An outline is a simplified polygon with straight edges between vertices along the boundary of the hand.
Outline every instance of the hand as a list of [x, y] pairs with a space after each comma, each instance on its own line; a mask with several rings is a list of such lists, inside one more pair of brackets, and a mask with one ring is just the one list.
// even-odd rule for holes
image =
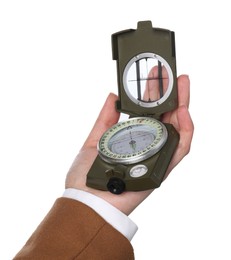
[[[96, 190], [86, 186], [86, 176], [97, 155], [97, 143], [104, 132], [113, 125], [118, 122], [120, 114], [115, 109], [115, 101], [119, 98], [114, 94], [109, 94], [109, 95], [97, 119], [93, 128], [80, 151], [73, 163], [66, 177], [66, 188], [74, 188], [86, 191], [100, 197], [114, 206], [127, 215], [128, 215], [146, 198], [151, 194], [153, 190], [149, 190], [136, 192], [125, 192], [119, 195], [115, 195], [107, 191]], [[178, 108], [173, 111], [166, 113], [163, 117], [163, 122], [173, 124], [180, 135], [180, 139], [179, 144], [168, 168], [166, 175], [167, 176], [172, 170], [183, 158], [190, 150], [191, 141], [192, 141], [194, 127], [188, 110], [190, 95], [190, 82], [188, 76], [184, 75], [178, 76]]]

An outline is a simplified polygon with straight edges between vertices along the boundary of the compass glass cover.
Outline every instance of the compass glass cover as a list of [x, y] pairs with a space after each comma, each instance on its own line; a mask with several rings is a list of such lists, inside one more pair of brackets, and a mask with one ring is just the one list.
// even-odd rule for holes
[[147, 107], [153, 107], [159, 105], [165, 101], [171, 92], [173, 85], [173, 75], [171, 69], [169, 65], [161, 56], [151, 53], [143, 53], [136, 56], [129, 61], [124, 71], [123, 80], [123, 84], [126, 92], [130, 99], [134, 102], [142, 106]]

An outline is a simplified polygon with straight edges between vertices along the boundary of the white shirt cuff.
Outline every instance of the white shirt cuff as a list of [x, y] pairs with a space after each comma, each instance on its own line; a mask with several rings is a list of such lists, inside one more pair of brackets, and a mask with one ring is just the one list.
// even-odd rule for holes
[[95, 211], [102, 217], [111, 225], [118, 231], [124, 235], [130, 242], [138, 229], [137, 225], [126, 215], [113, 206], [109, 203], [102, 199], [90, 193], [80, 190], [72, 188], [69, 188], [64, 191], [63, 197], [74, 199], [79, 201], [90, 207]]

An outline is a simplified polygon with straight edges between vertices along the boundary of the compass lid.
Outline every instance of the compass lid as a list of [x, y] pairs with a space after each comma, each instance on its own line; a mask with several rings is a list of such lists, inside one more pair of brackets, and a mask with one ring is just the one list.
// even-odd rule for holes
[[174, 32], [169, 30], [158, 28], [153, 28], [151, 21], [140, 21], [138, 23], [137, 30], [131, 29], [121, 31], [113, 34], [112, 37], [112, 51], [113, 59], [117, 61], [117, 74], [119, 99], [116, 104], [118, 111], [128, 114], [131, 116], [151, 116], [157, 118], [159, 118], [161, 114], [174, 109], [177, 107], [177, 89], [176, 70], [175, 43]]

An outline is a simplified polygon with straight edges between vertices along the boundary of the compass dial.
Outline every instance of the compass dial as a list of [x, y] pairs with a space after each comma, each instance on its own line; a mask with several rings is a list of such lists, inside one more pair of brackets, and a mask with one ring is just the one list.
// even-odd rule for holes
[[158, 152], [162, 148], [165, 143], [167, 139], [167, 130], [164, 124], [153, 118], [143, 117], [138, 117], [136, 118], [132, 118], [126, 121], [120, 122], [111, 127], [109, 130], [107, 130], [101, 138], [98, 144], [98, 150], [101, 157], [104, 161], [111, 163], [119, 163], [130, 164], [138, 162], [146, 159]]

